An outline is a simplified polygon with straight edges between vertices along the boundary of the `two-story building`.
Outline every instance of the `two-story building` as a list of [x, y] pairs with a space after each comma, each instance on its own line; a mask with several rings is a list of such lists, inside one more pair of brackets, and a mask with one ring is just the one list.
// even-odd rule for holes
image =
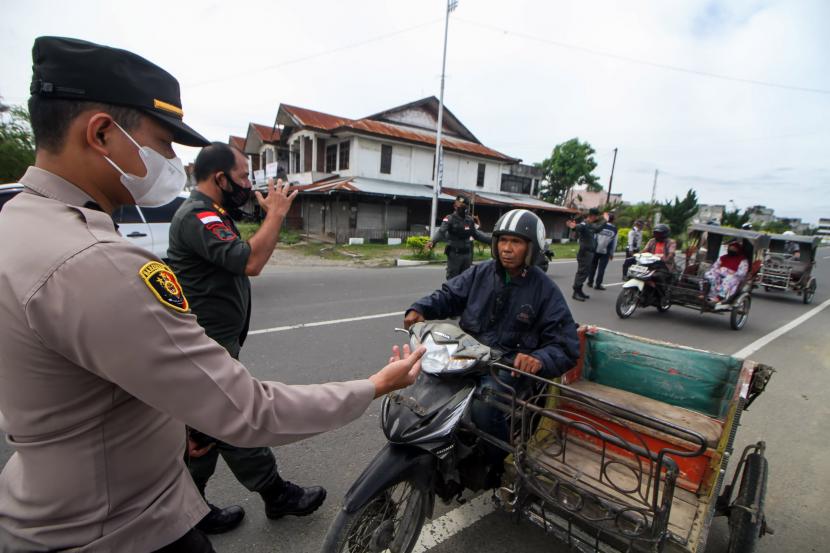
[[[284, 166], [290, 180], [299, 186], [301, 193], [290, 215], [291, 222], [300, 222], [302, 230], [313, 235], [334, 237], [339, 242], [351, 237], [377, 238], [406, 236], [424, 232], [429, 225], [435, 168], [435, 149], [439, 101], [433, 96], [360, 119], [352, 119], [285, 104], [280, 104], [274, 128], [250, 123], [243, 151], [251, 158], [253, 180], [258, 188]], [[561, 235], [567, 219], [574, 211], [539, 200], [532, 195], [538, 190], [541, 176], [535, 168], [519, 164], [520, 160], [485, 146], [445, 106], [442, 126], [443, 188], [439, 197], [438, 221], [449, 212], [456, 194], [468, 196], [484, 230], [489, 230], [502, 213], [517, 207], [534, 210], [545, 222], [549, 237]]]

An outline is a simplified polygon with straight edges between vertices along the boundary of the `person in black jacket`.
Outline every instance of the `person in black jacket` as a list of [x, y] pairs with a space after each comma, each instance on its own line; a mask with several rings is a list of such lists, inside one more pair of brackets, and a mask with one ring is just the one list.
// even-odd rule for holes
[[[482, 343], [503, 353], [503, 362], [522, 371], [549, 378], [561, 375], [574, 365], [580, 353], [575, 322], [560, 290], [535, 263], [541, 251], [545, 235], [544, 226], [536, 215], [526, 210], [513, 210], [502, 216], [493, 230], [492, 260], [474, 266], [444, 284], [441, 289], [415, 302], [406, 312], [404, 323], [406, 328], [419, 321], [460, 316], [459, 327]], [[507, 435], [507, 414], [479, 402], [474, 402], [472, 408], [473, 421], [482, 429], [504, 439]], [[529, 387], [531, 379], [504, 374], [500, 376], [521, 388]], [[483, 376], [479, 387], [499, 388], [490, 375]]]
[[568, 220], [567, 226], [572, 229], [578, 241], [579, 247], [577, 255], [577, 269], [573, 285], [573, 300], [584, 301], [591, 297], [584, 293], [582, 287], [589, 275], [597, 245], [597, 240], [596, 236], [603, 228], [605, 221], [600, 215], [599, 210], [592, 207], [583, 221], [578, 222], [574, 220]]

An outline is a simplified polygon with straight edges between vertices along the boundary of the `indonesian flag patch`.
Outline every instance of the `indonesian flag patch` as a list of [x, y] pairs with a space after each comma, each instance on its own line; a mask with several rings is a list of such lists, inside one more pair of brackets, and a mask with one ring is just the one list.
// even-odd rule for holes
[[152, 261], [145, 264], [139, 271], [139, 275], [160, 302], [166, 306], [176, 311], [184, 313], [189, 312], [189, 304], [175, 275], [169, 267], [157, 261]]
[[204, 225], [208, 225], [212, 223], [223, 223], [222, 219], [214, 212], [207, 211], [203, 212], [197, 213], [197, 216]]
[[195, 214], [206, 228], [218, 238], [223, 241], [230, 241], [234, 240], [238, 237], [232, 230], [215, 212], [207, 211]]

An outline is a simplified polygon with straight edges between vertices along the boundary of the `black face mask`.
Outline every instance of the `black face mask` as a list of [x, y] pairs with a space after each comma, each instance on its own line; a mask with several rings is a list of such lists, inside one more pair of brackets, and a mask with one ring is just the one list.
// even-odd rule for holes
[[731, 256], [735, 256], [738, 255], [738, 251], [734, 249], [728, 249], [727, 251], [727, 255]]
[[467, 211], [467, 207], [465, 206], [460, 206], [456, 208], [456, 212], [459, 216], [463, 217], [466, 215]]
[[237, 209], [245, 204], [250, 200], [252, 193], [252, 189], [244, 187], [238, 184], [231, 179], [228, 173], [225, 173], [226, 180], [231, 185], [231, 190], [227, 191], [220, 188], [222, 192], [222, 197], [223, 207], [230, 209]]

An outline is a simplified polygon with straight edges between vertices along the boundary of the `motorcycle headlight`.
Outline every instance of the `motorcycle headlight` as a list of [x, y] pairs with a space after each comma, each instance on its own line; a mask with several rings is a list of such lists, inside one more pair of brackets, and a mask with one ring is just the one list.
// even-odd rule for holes
[[444, 373], [449, 373], [466, 370], [475, 363], [478, 359], [466, 357], [456, 357], [453, 355], [459, 346], [455, 343], [438, 344], [434, 341], [431, 335], [428, 335], [422, 344], [428, 349], [421, 360], [421, 366], [423, 371], [429, 374], [438, 375]]

